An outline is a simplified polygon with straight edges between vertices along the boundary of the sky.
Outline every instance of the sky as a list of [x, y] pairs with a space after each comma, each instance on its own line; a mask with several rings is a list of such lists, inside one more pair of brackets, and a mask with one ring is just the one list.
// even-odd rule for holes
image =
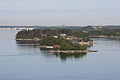
[[120, 0], [0, 0], [0, 25], [72, 25], [76, 26], [85, 25], [120, 25]]

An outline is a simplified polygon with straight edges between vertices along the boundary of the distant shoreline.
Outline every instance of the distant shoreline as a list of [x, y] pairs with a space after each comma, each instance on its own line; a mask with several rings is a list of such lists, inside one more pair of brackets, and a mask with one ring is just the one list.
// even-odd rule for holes
[[98, 36], [91, 36], [91, 38], [118, 38], [119, 40], [120, 36], [108, 36], [100, 35]]

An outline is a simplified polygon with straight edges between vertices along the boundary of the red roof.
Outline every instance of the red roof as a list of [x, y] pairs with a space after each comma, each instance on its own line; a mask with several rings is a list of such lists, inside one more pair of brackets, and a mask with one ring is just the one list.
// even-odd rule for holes
[[52, 46], [55, 47], [56, 47], [56, 43], [55, 45]]

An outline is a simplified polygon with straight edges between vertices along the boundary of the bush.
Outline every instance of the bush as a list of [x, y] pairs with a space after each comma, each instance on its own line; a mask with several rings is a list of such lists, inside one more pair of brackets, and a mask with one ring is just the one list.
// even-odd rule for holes
[[87, 47], [82, 45], [81, 47], [80, 45], [80, 50], [86, 50], [87, 48]]

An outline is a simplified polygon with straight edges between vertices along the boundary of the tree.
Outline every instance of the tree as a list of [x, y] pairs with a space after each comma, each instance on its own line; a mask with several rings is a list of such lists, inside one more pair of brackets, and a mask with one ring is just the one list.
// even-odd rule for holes
[[60, 50], [71, 50], [73, 48], [70, 44], [65, 41], [63, 42], [62, 42], [60, 46]]

